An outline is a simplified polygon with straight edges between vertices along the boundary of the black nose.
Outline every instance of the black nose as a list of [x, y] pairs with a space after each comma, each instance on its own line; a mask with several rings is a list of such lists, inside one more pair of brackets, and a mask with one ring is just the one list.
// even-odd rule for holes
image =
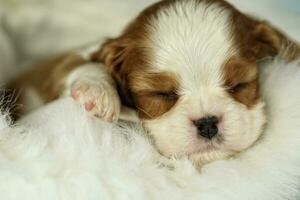
[[217, 117], [212, 116], [210, 117], [202, 118], [198, 120], [195, 120], [194, 123], [197, 128], [198, 134], [203, 137], [208, 139], [212, 139], [213, 137], [217, 135], [218, 131], [218, 127], [217, 126], [219, 121]]

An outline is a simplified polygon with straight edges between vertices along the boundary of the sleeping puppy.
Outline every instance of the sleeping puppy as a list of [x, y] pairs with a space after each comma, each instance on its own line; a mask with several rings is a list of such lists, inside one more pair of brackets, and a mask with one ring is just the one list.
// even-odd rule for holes
[[265, 121], [264, 104], [259, 94], [257, 62], [267, 57], [280, 56], [288, 62], [300, 56], [299, 46], [269, 24], [252, 18], [241, 13], [226, 2], [221, 0], [164, 0], [153, 5], [142, 12], [126, 29], [119, 37], [72, 52], [55, 59], [41, 63], [32, 70], [15, 81], [10, 85], [11, 89], [24, 89], [21, 100], [24, 107], [24, 112], [43, 104], [54, 100], [62, 96], [72, 96], [74, 100], [80, 103], [90, 115], [109, 122], [118, 121], [122, 104], [134, 110], [148, 132], [153, 138], [156, 146], [160, 153], [167, 157], [175, 156], [179, 157], [186, 156], [199, 166], [212, 161], [230, 157], [250, 147], [261, 135]]

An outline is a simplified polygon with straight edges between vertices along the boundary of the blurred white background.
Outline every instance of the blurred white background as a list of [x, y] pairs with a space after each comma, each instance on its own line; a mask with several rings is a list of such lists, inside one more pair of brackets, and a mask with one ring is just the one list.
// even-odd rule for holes
[[[37, 60], [54, 55], [78, 46], [100, 39], [117, 35], [130, 20], [146, 6], [157, 0], [0, 0], [0, 82], [11, 77], [22, 69], [30, 65]], [[270, 21], [292, 37], [300, 41], [300, 0], [228, 0], [232, 3], [245, 12]]]

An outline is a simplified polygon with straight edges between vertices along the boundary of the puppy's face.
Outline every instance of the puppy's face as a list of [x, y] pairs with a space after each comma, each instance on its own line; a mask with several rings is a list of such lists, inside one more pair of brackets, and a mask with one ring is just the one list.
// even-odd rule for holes
[[278, 54], [278, 46], [280, 46], [280, 37], [267, 25], [251, 19], [245, 16], [223, 1], [219, 0], [189, 0], [183, 1], [167, 0], [158, 3], [142, 12], [137, 18], [124, 32], [119, 38], [108, 40], [103, 46], [102, 50], [95, 54], [95, 58], [105, 63], [110, 69], [113, 76], [118, 84], [118, 89], [124, 103], [136, 109], [146, 128], [153, 137], [158, 150], [165, 156], [187, 156], [195, 162], [201, 164], [230, 156], [250, 147], [260, 136], [264, 122], [263, 105], [259, 95], [258, 75], [256, 63], [258, 59]]

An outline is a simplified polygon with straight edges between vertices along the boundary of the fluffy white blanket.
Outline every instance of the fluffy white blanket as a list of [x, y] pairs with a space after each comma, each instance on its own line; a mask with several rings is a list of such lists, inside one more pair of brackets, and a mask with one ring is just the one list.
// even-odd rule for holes
[[286, 64], [276, 61], [262, 67], [261, 79], [263, 95], [267, 103], [266, 111], [268, 116], [268, 122], [262, 138], [251, 148], [237, 157], [229, 160], [215, 162], [204, 167], [201, 172], [196, 171], [188, 160], [175, 160], [167, 161], [160, 157], [152, 146], [150, 140], [145, 137], [139, 125], [121, 124], [106, 124], [88, 118], [81, 108], [70, 99], [62, 99], [47, 106], [27, 117], [18, 126], [10, 127], [5, 114], [0, 117], [0, 200], [78, 200], [121, 199], [137, 200], [146, 199], [175, 199], [228, 200], [287, 200], [300, 198], [300, 95], [299, 91], [300, 79], [300, 63]]
[[[262, 79], [263, 95], [267, 103], [266, 109], [269, 119], [264, 135], [258, 143], [246, 152], [231, 160], [219, 161], [206, 166], [199, 174], [187, 160], [175, 160], [167, 161], [160, 157], [146, 137], [142, 135], [143, 131], [139, 125], [125, 124], [114, 125], [101, 123], [88, 118], [81, 109], [70, 99], [62, 99], [38, 111], [25, 119], [17, 126], [11, 127], [5, 114], [0, 115], [0, 200], [61, 200], [138, 199], [169, 199], [232, 200], [291, 200], [300, 198], [300, 96], [299, 92], [300, 78], [300, 67], [298, 63], [286, 64], [276, 61], [263, 67]], [[0, 1], [0, 80], [4, 81], [20, 71], [20, 67], [31, 63], [38, 59], [55, 54], [99, 38], [115, 35], [142, 7], [156, 0], [91, 0], [87, 1], [75, 0], [28, 0]], [[254, 5], [252, 12], [267, 17], [299, 40], [299, 16], [278, 6], [274, 9], [274, 0], [253, 0], [250, 5]], [[230, 0], [248, 11], [247, 2], [235, 0]]]

